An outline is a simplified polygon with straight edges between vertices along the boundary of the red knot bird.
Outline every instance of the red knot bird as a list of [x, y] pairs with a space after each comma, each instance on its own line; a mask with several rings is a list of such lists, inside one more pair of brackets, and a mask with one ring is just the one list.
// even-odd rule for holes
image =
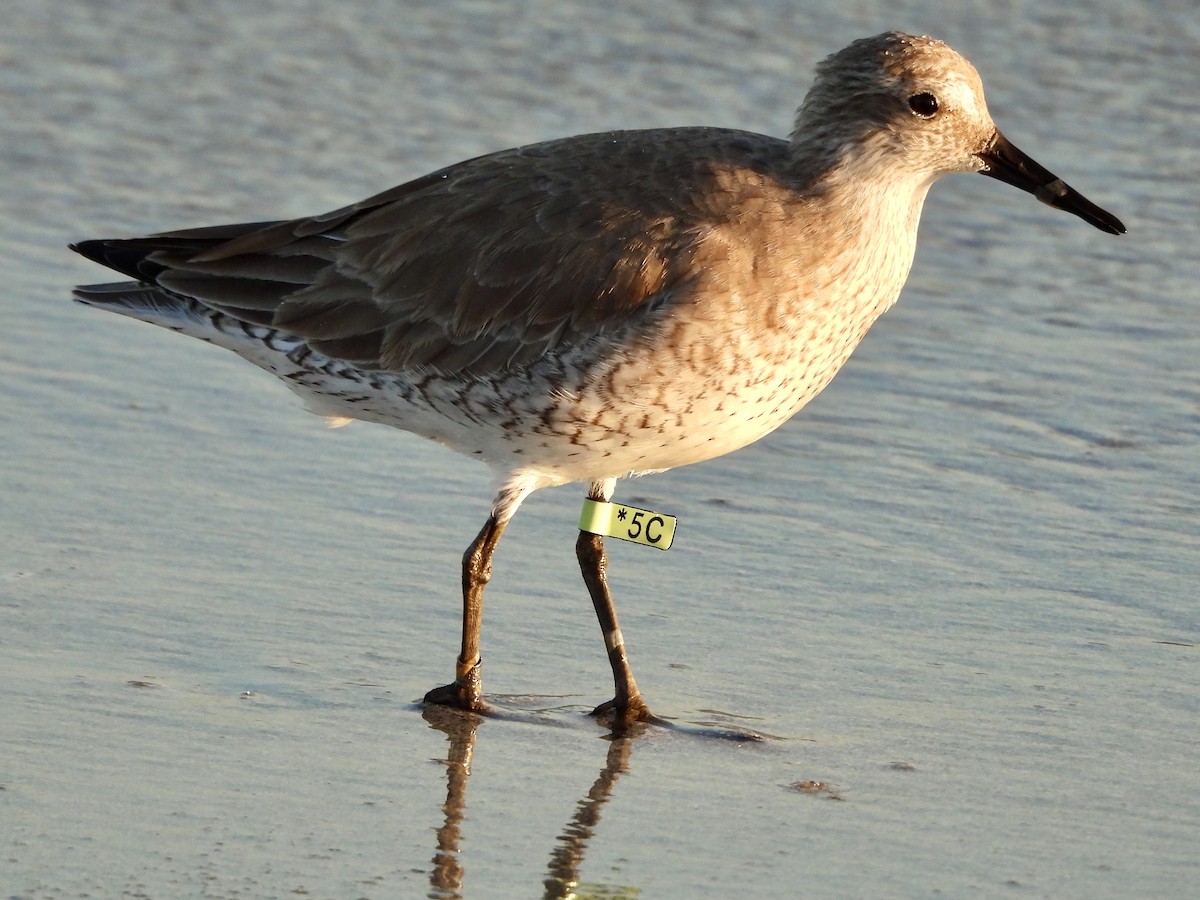
[[[896, 32], [857, 41], [821, 63], [788, 140], [723, 128], [687, 127], [588, 134], [506, 150], [452, 165], [350, 206], [312, 218], [188, 229], [139, 238], [83, 241], [72, 248], [135, 281], [78, 287], [77, 300], [223, 346], [282, 379], [316, 414], [384, 423], [426, 437], [489, 465], [500, 484], [487, 521], [462, 558], [463, 626], [455, 680], [426, 694], [425, 701], [484, 711], [480, 668], [482, 597], [499, 539], [522, 501], [536, 489], [582, 481], [590, 501], [609, 502], [618, 479], [708, 460], [749, 445], [781, 426], [828, 384], [877, 318], [895, 302], [912, 265], [920, 213], [930, 184], [945, 174], [974, 171], [1008, 183], [1111, 234], [1124, 234], [1124, 225], [1024, 154], [999, 133], [987, 110], [979, 76], [967, 60], [940, 41]], [[615, 697], [595, 710], [623, 723], [652, 717], [632, 675], [608, 584], [603, 536], [581, 528], [575, 550], [601, 626], [615, 681]]]

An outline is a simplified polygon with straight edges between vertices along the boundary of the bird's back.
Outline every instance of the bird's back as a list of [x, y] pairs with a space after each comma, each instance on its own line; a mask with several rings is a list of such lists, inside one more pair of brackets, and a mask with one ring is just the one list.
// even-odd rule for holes
[[[85, 242], [76, 249], [147, 284], [81, 292], [80, 299], [222, 344], [286, 380], [317, 412], [384, 422], [423, 434], [505, 469], [532, 465], [554, 482], [663, 469], [720, 455], [756, 440], [788, 418], [833, 376], [873, 320], [897, 295], [912, 254], [888, 271], [851, 240], [842, 260], [822, 249], [831, 199], [794, 177], [788, 142], [744, 132], [702, 127], [585, 135], [506, 151], [460, 163], [328, 214], [293, 221], [178, 231], [143, 239]], [[853, 240], [872, 241], [864, 226]]]
[[75, 246], [84, 255], [173, 293], [196, 299], [247, 323], [273, 326], [307, 341], [314, 351], [373, 370], [402, 371], [430, 367], [446, 373], [485, 374], [523, 365], [566, 343], [585, 341], [595, 333], [625, 327], [683, 291], [694, 275], [693, 252], [709, 231], [743, 218], [764, 191], [787, 192], [787, 143], [760, 135], [719, 129], [685, 128], [584, 135], [500, 152], [454, 165], [331, 213], [295, 221], [196, 229], [131, 240], [88, 241]]

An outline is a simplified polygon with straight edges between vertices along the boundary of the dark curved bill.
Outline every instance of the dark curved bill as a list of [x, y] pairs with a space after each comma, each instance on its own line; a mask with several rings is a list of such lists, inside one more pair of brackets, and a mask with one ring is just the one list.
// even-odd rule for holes
[[981, 173], [1033, 194], [1037, 199], [1048, 205], [1074, 214], [1101, 230], [1115, 235], [1124, 234], [1126, 229], [1122, 222], [1112, 214], [1098, 207], [1016, 147], [997, 131], [991, 143], [978, 155], [985, 165]]

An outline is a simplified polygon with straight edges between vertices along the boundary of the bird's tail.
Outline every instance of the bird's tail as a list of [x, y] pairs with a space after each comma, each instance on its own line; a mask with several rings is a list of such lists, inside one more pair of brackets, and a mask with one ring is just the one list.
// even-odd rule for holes
[[[352, 363], [330, 358], [317, 351], [304, 339], [272, 325], [272, 302], [263, 302], [296, 287], [293, 283], [275, 283], [262, 278], [248, 283], [246, 279], [197, 276], [210, 290], [214, 280], [234, 301], [230, 303], [209, 302], [211, 290], [193, 296], [180, 288], [180, 279], [161, 285], [160, 276], [169, 275], [173, 264], [190, 259], [224, 243], [265, 227], [261, 223], [200, 229], [129, 240], [92, 240], [72, 244], [70, 248], [137, 281], [77, 286], [73, 296], [79, 303], [138, 319], [227, 349], [282, 379], [315, 413], [335, 420], [330, 424], [345, 424], [344, 408], [324, 396], [345, 389], [361, 390], [362, 377]], [[242, 303], [253, 293], [253, 302]]]
[[268, 326], [248, 323], [213, 308], [199, 301], [176, 294], [155, 286], [137, 282], [121, 282], [79, 286], [73, 291], [74, 299], [85, 305], [113, 312], [162, 327], [232, 350], [250, 361], [273, 371], [279, 371], [279, 357], [293, 353], [304, 344], [302, 340]]
[[78, 286], [73, 293], [74, 298], [82, 304], [114, 312], [197, 337], [206, 337], [211, 325], [203, 305], [183, 297], [166, 292], [152, 285], [133, 282], [120, 282]]

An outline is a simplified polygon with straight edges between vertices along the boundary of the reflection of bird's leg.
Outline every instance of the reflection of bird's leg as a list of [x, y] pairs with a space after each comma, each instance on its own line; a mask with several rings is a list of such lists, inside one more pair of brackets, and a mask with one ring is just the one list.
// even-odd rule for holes
[[432, 859], [433, 867], [430, 873], [431, 896], [450, 898], [461, 898], [464, 869], [459, 859], [461, 825], [465, 815], [467, 786], [477, 727], [481, 719], [474, 714], [432, 706], [424, 708], [422, 715], [431, 725], [446, 734], [450, 745], [447, 758], [441, 761], [447, 766], [447, 797], [443, 806], [444, 822], [437, 832], [437, 851]]
[[544, 897], [550, 900], [572, 896], [579, 879], [579, 873], [586, 850], [586, 845], [600, 819], [601, 808], [608, 801], [619, 775], [628, 771], [634, 736], [646, 726], [638, 725], [635, 730], [625, 730], [612, 738], [604, 766], [584, 799], [578, 802], [576, 813], [563, 830], [551, 855], [547, 878], [544, 882], [545, 890]]

